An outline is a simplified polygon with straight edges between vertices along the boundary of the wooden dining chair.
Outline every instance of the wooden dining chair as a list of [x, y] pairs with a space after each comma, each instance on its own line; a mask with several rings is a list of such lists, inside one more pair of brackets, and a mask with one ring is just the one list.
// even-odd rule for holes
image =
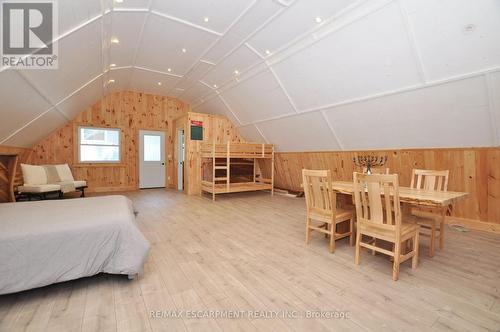
[[[388, 255], [393, 258], [393, 280], [398, 280], [400, 271], [400, 264], [412, 257], [412, 268], [415, 269], [418, 263], [419, 243], [419, 225], [410, 223], [403, 222], [402, 219], [399, 195], [398, 174], [387, 175], [354, 173], [354, 190], [357, 224], [355, 264], [360, 265], [360, 259], [361, 247], [365, 248]], [[377, 246], [377, 240], [381, 240], [393, 243], [392, 250], [390, 250]], [[412, 249], [403, 255], [403, 245], [408, 241], [412, 241]], [[363, 236], [369, 237], [368, 242], [363, 241]]]
[[[354, 214], [352, 210], [344, 210], [337, 208], [336, 194], [332, 189], [332, 180], [330, 170], [309, 170], [303, 169], [302, 173], [307, 212], [306, 225], [306, 244], [310, 242], [311, 231], [317, 231], [323, 233], [329, 237], [329, 250], [332, 254], [335, 250], [335, 241], [343, 238], [348, 237], [351, 247], [354, 243], [354, 234], [353, 230]], [[337, 226], [343, 223], [348, 223], [345, 232], [337, 232]]]
[[[440, 249], [443, 249], [444, 245], [444, 239], [445, 219], [446, 209], [444, 206], [440, 211], [436, 212], [424, 207], [420, 207], [411, 209], [411, 215], [418, 217], [418, 223], [422, 226], [421, 229], [425, 231], [420, 235], [427, 235], [430, 237], [429, 256], [433, 257], [435, 253], [436, 242], [436, 238], [439, 238]], [[412, 188], [430, 191], [447, 191], [448, 187], [449, 170], [440, 171], [432, 170], [413, 169], [410, 187]]]

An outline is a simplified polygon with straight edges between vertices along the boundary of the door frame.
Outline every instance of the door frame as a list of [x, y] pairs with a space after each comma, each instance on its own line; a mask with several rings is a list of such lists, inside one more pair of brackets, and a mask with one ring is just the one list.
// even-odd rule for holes
[[141, 127], [137, 129], [136, 135], [137, 139], [136, 149], [136, 177], [137, 181], [136, 186], [136, 190], [140, 190], [140, 164], [141, 160], [140, 147], [141, 142], [140, 137], [141, 131], [151, 131], [162, 132], [164, 133], [165, 141], [164, 143], [165, 147], [164, 155], [165, 157], [165, 189], [169, 188], [168, 164], [169, 160], [168, 155], [168, 129], [162, 128]]
[[[178, 127], [176, 133], [177, 139], [176, 141], [177, 143], [175, 148], [177, 151], [176, 169], [177, 169], [176, 173], [177, 177], [176, 182], [177, 183], [176, 190], [185, 192], [185, 186], [186, 180], [185, 176], [186, 146], [186, 131], [184, 127]], [[180, 158], [181, 146], [180, 133], [183, 132], [182, 136], [183, 138], [184, 148], [183, 146], [184, 157], [182, 161], [182, 173], [179, 173]], [[181, 182], [179, 181], [180, 177], [181, 176], [182, 176], [182, 180]], [[181, 187], [182, 184], [182, 189]]]

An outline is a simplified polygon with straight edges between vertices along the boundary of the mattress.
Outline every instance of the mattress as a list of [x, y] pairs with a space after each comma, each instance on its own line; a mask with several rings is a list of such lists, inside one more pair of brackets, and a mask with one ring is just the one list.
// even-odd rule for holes
[[0, 204], [0, 294], [11, 293], [102, 273], [133, 275], [141, 273], [151, 245], [144, 237], [136, 225], [132, 202], [124, 196], [116, 195], [74, 199]]

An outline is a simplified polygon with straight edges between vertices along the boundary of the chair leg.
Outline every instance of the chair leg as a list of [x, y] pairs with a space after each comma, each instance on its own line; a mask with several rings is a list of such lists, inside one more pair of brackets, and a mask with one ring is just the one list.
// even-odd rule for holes
[[353, 246], [354, 244], [354, 238], [355, 234], [354, 233], [354, 222], [352, 217], [349, 221], [350, 232], [349, 241], [350, 246]]
[[419, 248], [419, 231], [417, 231], [413, 239], [413, 249], [414, 255], [412, 259], [412, 269], [416, 269], [418, 264]]
[[394, 249], [394, 253], [393, 272], [393, 280], [396, 281], [398, 280], [400, 272], [400, 268], [401, 248], [401, 243], [402, 242], [398, 241], [400, 243], [395, 243]]
[[311, 219], [309, 218], [307, 218], [306, 221], [306, 244], [309, 244], [310, 238], [310, 234], [311, 230], [310, 227], [310, 223]]
[[439, 239], [440, 243], [439, 244], [441, 251], [444, 247], [444, 242], [445, 224], [445, 215], [444, 212], [440, 222]]
[[436, 232], [436, 224], [434, 221], [431, 226], [430, 244], [429, 251], [429, 257], [433, 257], [435, 254], [435, 250]]
[[[374, 238], [373, 241], [373, 246], [376, 246], [377, 240], [376, 242], [376, 238]], [[376, 251], [374, 250], [372, 250], [371, 254], [373, 255], [371, 256], [375, 256], [376, 255]]]
[[[330, 227], [331, 228], [330, 233], [329, 249], [330, 253], [334, 253], [335, 251], [336, 245], [335, 236], [336, 230], [336, 226], [335, 224], [331, 224]], [[328, 225], [327, 226], [328, 228]]]
[[358, 265], [360, 264], [360, 250], [361, 234], [358, 229], [356, 236], [356, 240], [355, 255], [355, 264]]

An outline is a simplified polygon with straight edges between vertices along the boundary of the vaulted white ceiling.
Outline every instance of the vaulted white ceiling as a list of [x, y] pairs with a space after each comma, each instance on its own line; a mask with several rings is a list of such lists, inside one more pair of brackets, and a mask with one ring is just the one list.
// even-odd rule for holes
[[109, 92], [128, 89], [178, 97], [190, 103], [194, 111], [227, 115], [248, 140], [275, 143], [280, 151], [335, 150], [426, 147], [500, 146], [500, 0], [171, 0], [58, 0], [59, 20], [59, 70], [14, 70], [2, 67], [0, 74], [0, 144], [29, 147]]

